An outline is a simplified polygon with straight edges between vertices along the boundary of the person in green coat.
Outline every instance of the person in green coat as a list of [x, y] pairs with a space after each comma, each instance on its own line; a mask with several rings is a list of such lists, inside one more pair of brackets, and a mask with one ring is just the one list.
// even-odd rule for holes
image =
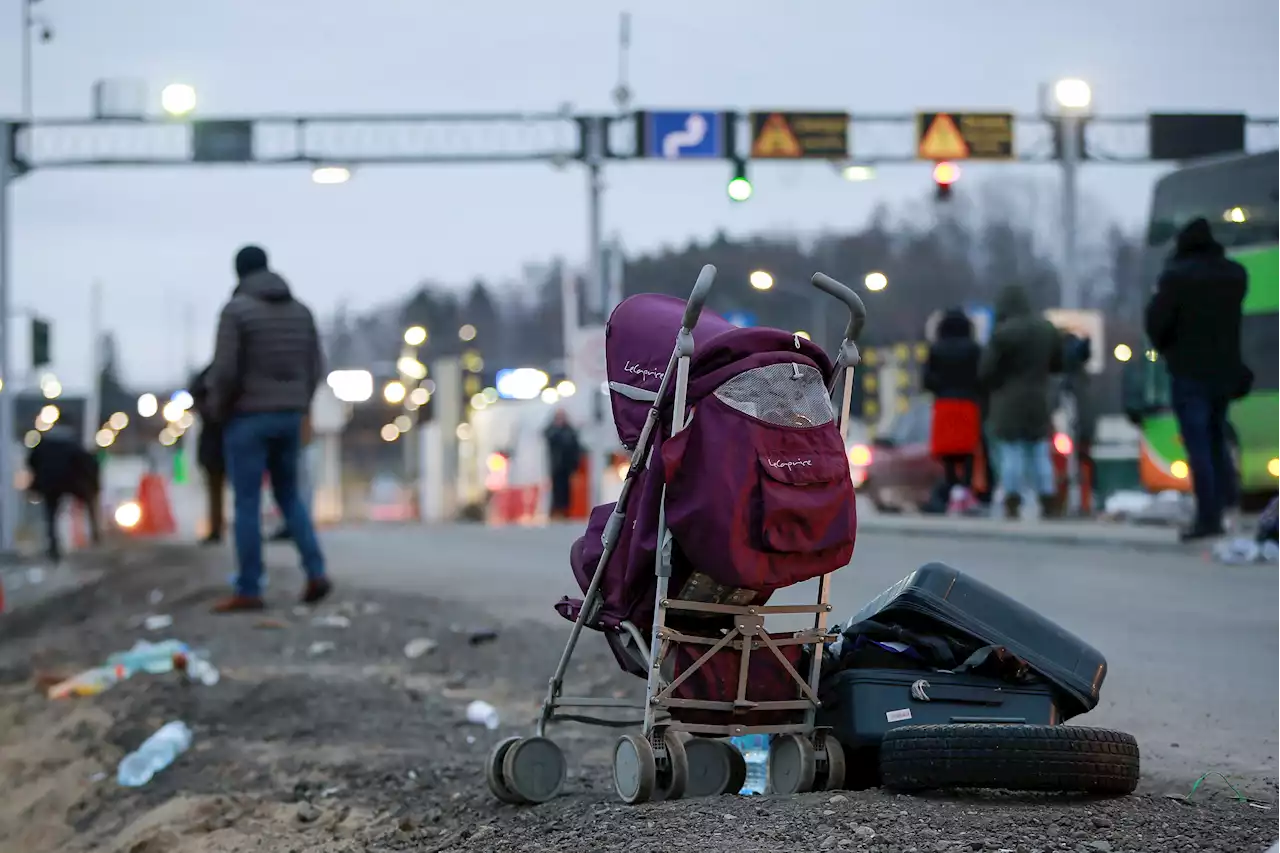
[[989, 394], [987, 427], [994, 443], [994, 453], [1007, 518], [1017, 518], [1024, 492], [1033, 491], [1039, 497], [1043, 516], [1056, 515], [1055, 487], [1050, 448], [1052, 429], [1052, 375], [1062, 371], [1064, 346], [1061, 333], [1051, 322], [1032, 309], [1026, 292], [1021, 286], [1005, 287], [996, 300], [994, 328], [979, 363], [979, 381]]

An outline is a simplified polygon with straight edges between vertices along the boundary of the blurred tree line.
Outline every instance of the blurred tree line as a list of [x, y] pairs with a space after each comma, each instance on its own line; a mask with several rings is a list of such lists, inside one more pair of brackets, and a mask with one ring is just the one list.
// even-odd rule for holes
[[[720, 313], [747, 312], [760, 324], [806, 331], [829, 348], [837, 344], [847, 318], [841, 310], [807, 283], [814, 271], [823, 271], [855, 287], [867, 304], [869, 318], [862, 342], [871, 346], [922, 340], [926, 319], [936, 310], [966, 303], [991, 304], [999, 290], [1010, 283], [1024, 286], [1036, 308], [1060, 305], [1060, 281], [1057, 263], [1057, 187], [1051, 182], [1004, 180], [970, 186], [943, 205], [922, 201], [893, 210], [881, 206], [859, 230], [825, 233], [816, 237], [766, 236], [735, 238], [719, 232], [709, 239], [625, 258], [624, 294], [656, 292], [685, 298], [703, 263], [715, 264], [719, 272], [708, 305]], [[431, 334], [423, 352], [426, 359], [478, 349], [489, 366], [535, 365], [555, 368], [564, 354], [562, 260], [526, 268], [520, 281], [475, 281], [463, 288], [425, 280], [401, 303], [358, 316], [340, 309], [325, 336], [329, 359], [334, 366], [393, 364], [406, 326], [423, 324]], [[1081, 209], [1080, 270], [1084, 306], [1104, 311], [1107, 352], [1122, 341], [1141, 353], [1141, 318], [1145, 297], [1141, 240], [1116, 225], [1097, 204], [1086, 199]], [[1106, 373], [1094, 382], [1102, 411], [1119, 410], [1119, 364], [1108, 356]], [[752, 289], [748, 278], [756, 269], [770, 272], [776, 283], [768, 292]], [[862, 285], [866, 274], [875, 271], [887, 276], [888, 287], [872, 294]], [[588, 320], [582, 275], [574, 273], [581, 317]], [[463, 341], [457, 333], [465, 324], [475, 328], [474, 340]]]

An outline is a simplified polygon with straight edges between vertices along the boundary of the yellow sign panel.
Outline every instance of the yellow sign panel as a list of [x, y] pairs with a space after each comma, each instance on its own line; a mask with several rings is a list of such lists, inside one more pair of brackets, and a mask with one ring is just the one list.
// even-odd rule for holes
[[934, 160], [945, 160], [966, 159], [969, 154], [969, 148], [951, 116], [939, 113], [934, 119], [925, 132], [918, 145], [918, 155], [921, 159]]
[[1014, 116], [1010, 113], [966, 113], [929, 112], [917, 114], [917, 155], [919, 159], [935, 161], [969, 159], [1009, 160], [1014, 157]]
[[784, 117], [776, 113], [769, 116], [753, 142], [752, 156], [756, 158], [792, 158], [799, 157], [802, 151], [796, 138]]
[[769, 111], [750, 113], [751, 139], [751, 158], [756, 159], [789, 159], [810, 158], [843, 159], [848, 157], [848, 136], [849, 114], [841, 112], [817, 112]]

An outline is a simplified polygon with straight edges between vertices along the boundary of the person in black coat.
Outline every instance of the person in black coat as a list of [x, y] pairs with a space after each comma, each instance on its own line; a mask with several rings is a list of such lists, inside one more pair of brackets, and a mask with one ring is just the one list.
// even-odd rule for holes
[[945, 479], [944, 485], [948, 498], [957, 485], [971, 494], [974, 458], [981, 444], [980, 386], [977, 373], [982, 350], [973, 337], [973, 325], [962, 309], [952, 308], [945, 312], [937, 327], [936, 338], [929, 351], [923, 378], [923, 387], [934, 395], [934, 408], [931, 435], [931, 452], [943, 464]]
[[1242, 308], [1248, 282], [1245, 267], [1225, 257], [1224, 248], [1214, 238], [1207, 220], [1197, 217], [1178, 234], [1175, 250], [1158, 279], [1157, 289], [1146, 309], [1146, 330], [1148, 338], [1164, 358], [1171, 377], [1172, 404], [1187, 453], [1196, 501], [1196, 515], [1193, 525], [1181, 535], [1187, 541], [1223, 534], [1223, 512], [1238, 502], [1237, 476], [1227, 443], [1229, 403], [1248, 393], [1253, 378], [1241, 357]]
[[70, 497], [82, 503], [88, 517], [92, 541], [96, 544], [100, 541], [100, 530], [98, 522], [98, 506], [101, 487], [100, 470], [96, 457], [80, 445], [72, 431], [58, 425], [44, 433], [39, 443], [29, 452], [27, 463], [31, 477], [29, 491], [41, 498], [45, 509], [48, 541], [47, 554], [55, 563], [62, 557], [57, 525], [57, 516], [64, 498]]
[[224, 453], [222, 425], [210, 410], [208, 381], [210, 370], [206, 367], [192, 383], [192, 393], [195, 409], [201, 420], [197, 446], [197, 463], [204, 473], [206, 488], [208, 533], [203, 541], [207, 544], [221, 543], [225, 527], [226, 462]]
[[551, 486], [550, 517], [562, 519], [566, 518], [570, 509], [572, 474], [578, 470], [581, 461], [582, 449], [577, 432], [570, 423], [563, 409], [556, 411], [552, 422], [545, 431], [548, 452], [549, 470]]

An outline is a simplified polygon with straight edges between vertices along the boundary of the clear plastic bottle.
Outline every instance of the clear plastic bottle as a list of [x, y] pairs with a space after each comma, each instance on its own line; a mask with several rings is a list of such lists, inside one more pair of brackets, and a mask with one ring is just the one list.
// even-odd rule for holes
[[114, 653], [106, 659], [109, 666], [122, 666], [127, 673], [126, 677], [140, 671], [157, 674], [173, 671], [173, 656], [180, 653], [185, 655], [189, 651], [186, 644], [176, 640], [166, 640], [155, 644], [145, 640], [140, 640], [128, 651]]
[[170, 765], [176, 758], [190, 747], [192, 740], [192, 732], [183, 721], [172, 721], [163, 726], [153, 734], [136, 750], [123, 758], [118, 766], [117, 781], [121, 786], [138, 787], [146, 784], [159, 772]]
[[746, 762], [747, 770], [747, 777], [740, 794], [745, 795], [764, 794], [767, 789], [768, 759], [769, 740], [768, 735], [742, 735], [730, 739], [733, 744], [742, 754]]

